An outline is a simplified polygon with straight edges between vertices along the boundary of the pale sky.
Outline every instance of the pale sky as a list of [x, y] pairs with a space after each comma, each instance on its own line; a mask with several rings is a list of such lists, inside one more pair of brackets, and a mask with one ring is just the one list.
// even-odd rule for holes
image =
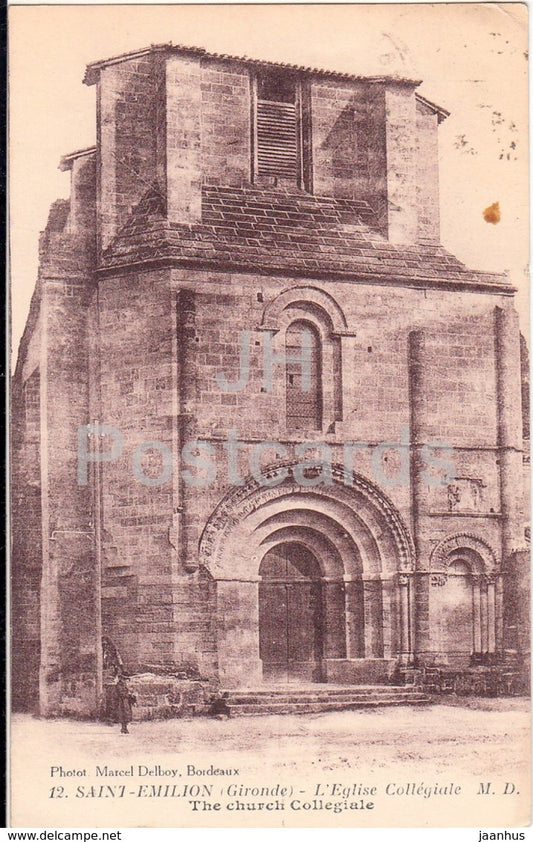
[[[509, 272], [510, 281], [520, 289], [518, 300], [523, 330], [527, 330], [528, 199], [527, 54], [527, 8], [520, 4], [398, 4], [388, 5], [128, 5], [10, 6], [10, 194], [13, 349], [18, 347], [37, 273], [38, 234], [45, 226], [50, 203], [69, 194], [69, 174], [58, 171], [59, 156], [95, 143], [95, 88], [81, 84], [87, 63], [156, 43], [170, 42], [203, 47], [210, 51], [361, 74], [401, 75], [423, 80], [418, 92], [452, 113], [440, 127], [441, 243], [472, 268]], [[482, 210], [498, 200], [502, 222], [493, 226], [483, 220]]]

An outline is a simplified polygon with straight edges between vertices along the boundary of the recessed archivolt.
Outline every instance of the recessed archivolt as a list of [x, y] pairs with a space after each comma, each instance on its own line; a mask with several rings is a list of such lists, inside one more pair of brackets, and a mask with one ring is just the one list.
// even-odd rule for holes
[[[372, 533], [372, 528], [380, 530], [378, 525], [369, 523], [359, 514], [348, 507], [325, 505], [319, 495], [313, 496], [293, 494], [291, 498], [291, 506], [287, 509], [286, 498], [282, 498], [279, 504], [266, 507], [263, 513], [265, 518], [253, 531], [262, 540], [281, 527], [311, 529], [331, 542], [342, 561], [344, 573], [352, 576], [365, 575], [379, 575], [382, 571], [382, 555], [385, 549], [382, 543], [381, 550]], [[391, 558], [391, 544], [386, 547]]]
[[283, 312], [289, 308], [298, 309], [319, 315], [320, 321], [326, 322], [333, 333], [337, 332], [341, 333], [347, 329], [347, 322], [343, 311], [333, 297], [319, 288], [307, 286], [290, 288], [281, 293], [272, 301], [265, 306], [262, 317], [261, 327], [278, 330], [283, 319]]
[[[371, 523], [368, 511], [359, 516], [343, 502], [308, 489], [301, 491], [295, 489], [285, 488], [286, 493], [276, 499], [264, 501], [258, 504], [258, 509], [233, 526], [222, 538], [214, 565], [209, 566], [215, 576], [218, 570], [222, 578], [257, 574], [258, 565], [258, 546], [283, 524], [289, 527], [304, 527], [313, 524], [332, 540], [336, 539], [343, 548], [343, 559], [345, 572], [355, 575], [362, 566], [367, 575], [377, 575], [381, 572], [384, 559], [387, 563], [396, 556], [393, 544], [382, 523]], [[379, 546], [372, 533], [377, 533], [380, 537]]]
[[271, 550], [280, 545], [288, 543], [297, 543], [307, 548], [317, 560], [323, 578], [342, 580], [345, 574], [343, 562], [343, 558], [334, 542], [318, 530], [310, 527], [290, 525], [282, 527], [273, 531], [260, 543], [256, 553], [256, 558], [259, 562], [258, 568], [260, 568], [261, 562], [265, 555]]
[[431, 570], [446, 572], [450, 563], [463, 559], [469, 563], [474, 574], [494, 572], [498, 567], [498, 561], [496, 552], [486, 541], [474, 535], [467, 533], [457, 533], [444, 539], [433, 549], [430, 559], [430, 566]]
[[265, 488], [255, 479], [250, 479], [245, 485], [231, 491], [213, 512], [200, 539], [199, 563], [207, 567], [215, 578], [257, 577], [257, 549], [270, 533], [284, 526], [315, 527], [334, 543], [344, 562], [345, 573], [354, 575], [363, 570], [365, 575], [393, 574], [401, 570], [412, 570], [414, 556], [410, 536], [399, 513], [385, 495], [361, 475], [354, 475], [352, 488], [343, 482], [344, 474], [341, 466], [333, 466], [333, 482], [312, 487], [299, 485], [289, 471], [295, 462], [267, 467], [262, 475], [273, 479], [281, 468], [290, 474], [280, 485]]

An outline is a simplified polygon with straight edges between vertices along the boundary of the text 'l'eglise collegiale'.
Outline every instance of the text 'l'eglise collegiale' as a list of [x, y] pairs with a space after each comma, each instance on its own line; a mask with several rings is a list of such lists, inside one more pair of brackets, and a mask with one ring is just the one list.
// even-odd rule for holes
[[178, 677], [228, 689], [286, 685], [378, 686], [422, 681], [439, 672], [468, 675], [521, 670], [528, 650], [527, 546], [525, 533], [523, 381], [526, 354], [507, 277], [468, 269], [439, 244], [438, 128], [448, 113], [416, 92], [420, 82], [397, 77], [365, 77], [220, 55], [168, 44], [89, 64], [84, 82], [97, 88], [96, 146], [63, 156], [60, 167], [71, 172], [71, 199], [54, 202], [40, 244], [40, 269], [13, 381], [12, 628], [14, 706], [47, 714], [98, 715], [111, 666], [163, 682]]

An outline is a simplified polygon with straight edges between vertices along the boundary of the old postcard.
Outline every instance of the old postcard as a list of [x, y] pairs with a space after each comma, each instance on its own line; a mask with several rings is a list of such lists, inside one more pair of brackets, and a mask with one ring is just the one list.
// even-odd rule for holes
[[527, 7], [517, 3], [402, 5], [15, 5], [10, 7], [10, 103], [12, 379], [11, 390], [11, 825], [17, 827], [521, 827], [529, 822], [529, 432]]

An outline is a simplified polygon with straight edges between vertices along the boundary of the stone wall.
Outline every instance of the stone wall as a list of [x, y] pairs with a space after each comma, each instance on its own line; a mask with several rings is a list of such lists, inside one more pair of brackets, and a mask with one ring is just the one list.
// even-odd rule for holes
[[421, 103], [417, 103], [416, 116], [416, 121], [418, 141], [418, 151], [416, 163], [417, 171], [418, 240], [422, 241], [439, 242], [440, 234], [439, 179], [438, 118], [428, 107]]
[[[183, 508], [178, 471], [175, 466], [180, 430], [188, 408], [182, 405], [184, 395], [175, 381], [181, 356], [187, 353], [186, 345], [178, 345], [178, 316], [167, 273], [155, 273], [142, 279], [126, 277], [102, 284], [100, 289], [101, 371], [102, 420], [123, 435], [124, 444], [120, 457], [111, 461], [102, 471], [104, 548], [102, 591], [103, 630], [119, 648], [129, 668], [143, 662], [170, 664], [202, 660], [202, 652], [210, 652], [209, 583], [202, 574], [184, 575], [187, 552], [180, 521]], [[163, 452], [174, 455], [167, 474]], [[157, 480], [163, 473], [168, 477], [162, 484]], [[210, 671], [214, 670], [210, 653]]]
[[98, 238], [100, 249], [105, 249], [126, 220], [129, 211], [155, 183], [164, 193], [165, 186], [162, 180], [166, 171], [165, 107], [165, 76], [164, 67], [156, 55], [106, 67], [101, 73], [98, 88], [97, 148], [98, 152]]
[[[14, 709], [37, 710], [40, 660], [40, 587], [42, 572], [41, 498], [42, 491], [40, 455], [40, 377], [38, 349], [40, 342], [40, 325], [36, 323], [31, 343], [27, 343], [25, 364], [13, 386], [12, 397], [13, 422], [11, 428], [11, 469], [14, 479], [11, 498], [12, 545], [11, 552], [11, 570], [12, 616], [11, 627], [12, 657], [11, 666], [13, 678], [12, 697]], [[32, 302], [32, 314], [35, 315], [38, 305], [36, 295]]]
[[[98, 74], [98, 150], [99, 242], [105, 250], [127, 220], [129, 212], [154, 185], [167, 203], [169, 220], [178, 223], [190, 223], [201, 219], [201, 184], [236, 186], [257, 181], [253, 163], [253, 97], [255, 70], [244, 63], [202, 56], [194, 51], [165, 54], [165, 49], [103, 67]], [[303, 187], [316, 195], [364, 200], [375, 210], [377, 225], [393, 243], [415, 243], [418, 237], [437, 242], [439, 237], [436, 116], [429, 107], [416, 103], [414, 82], [339, 80], [301, 76]]]
[[386, 204], [386, 148], [385, 125], [385, 96], [382, 88], [363, 83], [345, 84], [322, 80], [314, 80], [311, 84], [310, 104], [312, 132], [313, 190], [317, 195], [322, 195], [365, 200], [378, 212]]
[[[163, 675], [147, 672], [132, 675], [128, 685], [129, 692], [137, 698], [132, 707], [133, 720], [138, 721], [186, 717], [206, 713], [213, 689], [207, 683], [189, 679], [184, 679], [171, 675]], [[107, 720], [118, 722], [117, 700], [113, 679], [104, 680], [104, 709], [101, 717]]]
[[[502, 279], [470, 272], [438, 246], [437, 115], [415, 97], [415, 85], [401, 80], [368, 81], [305, 73], [301, 80], [307, 136], [304, 185], [258, 185], [252, 166], [254, 65], [190, 51], [155, 49], [99, 68], [97, 151], [67, 156], [72, 174], [72, 201], [55, 203], [41, 242], [40, 276], [14, 379], [14, 585], [17, 705], [34, 705], [38, 672], [42, 714], [96, 712], [102, 671], [101, 635], [117, 646], [128, 670], [192, 667], [202, 679], [237, 681], [261, 676], [256, 629], [249, 633], [257, 610], [258, 558], [247, 557], [255, 527], [243, 528], [240, 546], [218, 571], [199, 555], [202, 536], [224, 498], [250, 476], [259, 444], [270, 441], [254, 468], [297, 459], [296, 448], [309, 441], [313, 458], [329, 453], [334, 464], [343, 465], [350, 442], [348, 469], [372, 487], [368, 533], [351, 523], [368, 566], [352, 551], [352, 578], [346, 583], [349, 651], [327, 650], [329, 676], [366, 675], [366, 666], [338, 666], [365, 657], [380, 662], [367, 675], [386, 676], [392, 658], [439, 660], [445, 635], [459, 660], [469, 654], [439, 622], [455, 551], [468, 554], [473, 602], [471, 623], [477, 654], [493, 654], [515, 638], [507, 604], [524, 600], [513, 554], [522, 547], [523, 503], [514, 479], [521, 470], [519, 339], [515, 315]], [[286, 373], [281, 360], [290, 323], [304, 320], [321, 340], [322, 430], [296, 432], [286, 424]], [[347, 551], [334, 516], [345, 507], [353, 518], [358, 506], [316, 491], [314, 514], [323, 539]], [[86, 484], [78, 480], [78, 429], [95, 420], [108, 427], [81, 436], [82, 444], [109, 457], [89, 469]], [[449, 447], [427, 474], [427, 444]], [[336, 604], [328, 620], [339, 625], [342, 575], [335, 571]], [[247, 268], [228, 269], [238, 248], [249, 249]], [[271, 386], [265, 372], [265, 348], [276, 354]], [[291, 535], [304, 533], [301, 499]], [[444, 457], [454, 474], [441, 484]], [[339, 259], [336, 273], [325, 271], [323, 262]], [[253, 499], [244, 515], [254, 518]]]
[[202, 115], [201, 136], [202, 147], [201, 176], [203, 183], [241, 186], [242, 182], [251, 183], [252, 146], [250, 73], [239, 64], [222, 61], [209, 60], [202, 63], [201, 82], [201, 111]]
[[35, 678], [38, 673], [40, 713], [59, 712], [63, 707], [96, 711], [97, 701], [97, 665], [99, 650], [99, 605], [94, 522], [95, 513], [92, 484], [78, 485], [78, 427], [89, 421], [89, 391], [90, 317], [93, 292], [89, 270], [95, 255], [91, 232], [75, 233], [69, 227], [69, 203], [57, 203], [52, 209], [47, 227], [41, 238], [39, 281], [13, 384], [14, 403], [20, 408], [17, 433], [13, 441], [14, 460], [13, 567], [15, 581], [14, 618], [17, 640], [14, 670], [29, 676], [32, 688], [22, 690], [17, 703], [31, 709], [35, 700]]
[[[208, 518], [232, 485], [228, 472], [228, 434], [241, 444], [235, 466], [241, 480], [250, 473], [250, 456], [256, 444], [268, 439], [278, 442], [290, 452], [306, 438], [286, 430], [283, 368], [277, 365], [270, 394], [263, 385], [263, 331], [258, 330], [266, 308], [291, 284], [285, 279], [167, 270], [105, 281], [100, 290], [102, 342], [102, 419], [124, 433], [124, 454], [104, 468], [104, 524], [106, 543], [103, 595], [104, 627], [132, 665], [141, 658], [167, 663], [193, 659], [208, 675], [216, 671], [214, 602], [217, 586], [196, 572], [199, 541]], [[353, 452], [353, 470], [382, 485], [408, 525], [413, 517], [410, 484], [395, 481], [411, 431], [408, 340], [414, 325], [423, 325], [426, 336], [423, 433], [425, 442], [439, 441], [453, 448], [452, 458], [463, 501], [458, 503], [447, 486], [426, 485], [424, 510], [418, 513], [419, 569], [428, 571], [432, 547], [451, 534], [481, 534], [499, 557], [499, 512], [494, 355], [494, 303], [500, 299], [465, 293], [422, 293], [407, 289], [384, 290], [369, 286], [350, 287], [313, 281], [311, 298], [322, 287], [343, 309], [354, 336], [343, 339], [341, 368], [324, 370], [325, 379], [346, 378], [342, 390], [342, 421], [307, 438], [330, 445], [333, 462], [342, 463], [344, 441], [369, 444]], [[145, 486], [133, 476], [132, 454], [142, 443], [159, 442], [173, 455], [171, 476], [161, 485]], [[182, 481], [181, 471], [197, 476], [193, 453], [180, 463], [182, 446], [197, 441], [212, 449], [202, 453], [213, 476], [197, 485]], [[216, 381], [217, 372], [234, 384], [240, 376], [240, 331], [249, 331], [250, 379], [242, 390], [225, 392]], [[149, 446], [141, 470], [156, 480], [165, 471], [160, 452]], [[398, 445], [377, 462], [372, 453], [382, 441]], [[296, 296], [294, 315], [304, 313], [306, 294], [301, 285]], [[265, 463], [276, 461], [275, 450], [264, 455]], [[324, 389], [332, 400], [334, 387]]]

